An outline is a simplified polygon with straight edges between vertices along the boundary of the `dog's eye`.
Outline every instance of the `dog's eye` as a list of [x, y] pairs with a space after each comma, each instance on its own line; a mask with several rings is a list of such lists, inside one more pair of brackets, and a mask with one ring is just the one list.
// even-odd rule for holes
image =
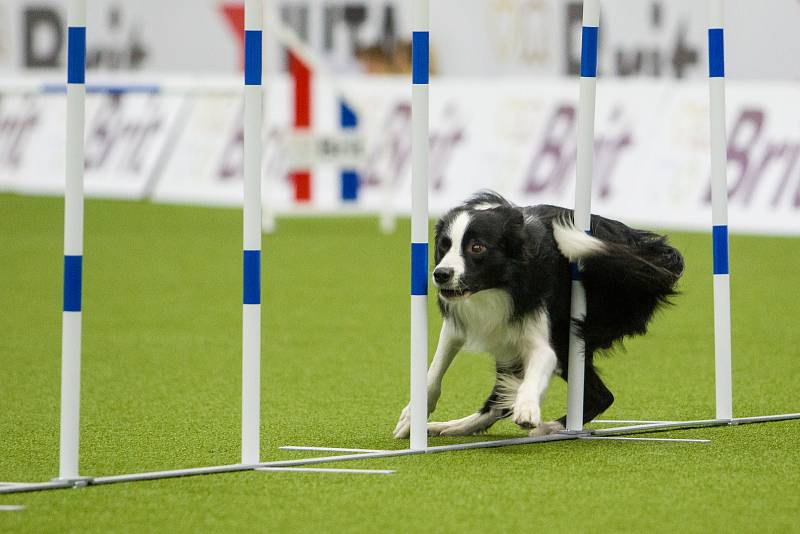
[[445, 251], [449, 250], [452, 244], [451, 240], [447, 237], [444, 237], [440, 239], [439, 246], [440, 250]]
[[474, 254], [481, 254], [486, 251], [486, 246], [482, 244], [477, 242], [474, 242], [470, 244], [470, 251]]

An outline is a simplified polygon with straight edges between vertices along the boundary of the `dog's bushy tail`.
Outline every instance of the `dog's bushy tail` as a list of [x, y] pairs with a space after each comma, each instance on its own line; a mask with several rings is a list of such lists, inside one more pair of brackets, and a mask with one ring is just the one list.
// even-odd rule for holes
[[615, 340], [625, 335], [645, 334], [647, 324], [658, 307], [669, 302], [669, 298], [677, 294], [676, 285], [684, 269], [684, 262], [680, 252], [669, 244], [666, 237], [649, 232], [631, 228], [621, 223], [593, 216], [591, 235], [575, 227], [571, 220], [567, 217], [554, 221], [553, 228], [555, 241], [561, 253], [571, 261], [580, 261], [583, 268], [583, 281], [587, 294], [587, 313], [585, 339], [598, 348], [609, 348]]
[[677, 250], [668, 244], [666, 237], [649, 232], [626, 227], [627, 233], [614, 235], [619, 240], [611, 241], [600, 236], [590, 235], [575, 227], [571, 221], [563, 220], [554, 224], [554, 237], [561, 253], [571, 261], [581, 261], [585, 272], [596, 271], [620, 278], [627, 284], [631, 284], [644, 290], [668, 296], [674, 293], [674, 288], [684, 269], [683, 258]]

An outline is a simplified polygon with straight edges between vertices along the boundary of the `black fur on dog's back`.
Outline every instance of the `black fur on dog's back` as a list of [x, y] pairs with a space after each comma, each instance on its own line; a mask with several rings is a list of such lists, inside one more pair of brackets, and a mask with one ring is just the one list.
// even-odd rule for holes
[[[586, 256], [581, 262], [583, 267], [582, 278], [587, 297], [587, 313], [580, 325], [589, 355], [595, 350], [608, 349], [625, 336], [644, 335], [648, 324], [659, 307], [669, 303], [684, 268], [683, 258], [664, 236], [632, 228], [618, 221], [591, 215], [591, 235], [605, 244], [605, 252]], [[566, 362], [571, 284], [569, 260], [561, 254], [553, 235], [553, 224], [569, 225], [573, 218], [573, 210], [549, 205], [517, 207], [498, 194], [490, 191], [482, 191], [457, 208], [471, 210], [495, 206], [491, 209], [507, 219], [504, 224], [508, 245], [508, 271], [505, 282], [514, 302], [514, 316], [519, 317], [545, 303], [548, 308], [557, 352], [563, 368]]]

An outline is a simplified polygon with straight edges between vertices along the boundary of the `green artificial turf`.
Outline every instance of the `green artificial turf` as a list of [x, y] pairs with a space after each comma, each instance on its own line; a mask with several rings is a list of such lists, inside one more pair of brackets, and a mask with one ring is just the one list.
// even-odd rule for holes
[[[711, 444], [576, 441], [350, 462], [338, 466], [397, 469], [390, 476], [249, 472], [18, 495], [0, 495], [0, 505], [24, 504], [24, 511], [0, 513], [0, 532], [217, 531], [300, 532], [570, 532], [583, 531], [676, 532], [800, 532], [800, 421], [675, 431], [658, 435], [712, 439]], [[95, 475], [234, 463], [239, 461], [241, 306], [241, 215], [239, 211], [104, 201], [86, 202], [85, 233], [81, 473]], [[370, 218], [281, 220], [277, 235], [264, 237], [262, 459], [301, 458], [312, 454], [276, 450], [284, 444], [400, 449], [407, 444], [390, 436], [407, 396], [408, 328], [408, 223], [401, 223], [396, 234], [385, 237]], [[0, 480], [47, 480], [57, 474], [63, 212], [61, 200], [0, 195]], [[627, 349], [600, 364], [617, 401], [606, 418], [713, 418], [713, 350], [709, 235], [676, 233], [672, 240], [686, 254], [687, 268], [675, 306], [657, 317], [649, 336], [627, 342]], [[734, 236], [731, 240], [735, 411], [739, 416], [800, 411], [799, 239]], [[494, 375], [488, 356], [460, 355], [446, 378], [436, 420], [461, 417], [475, 410], [486, 397]], [[555, 379], [543, 411], [546, 418], [563, 415], [565, 385]], [[524, 435], [512, 424], [502, 421], [488, 433], [494, 438]], [[440, 320], [431, 300], [431, 348], [435, 346]], [[435, 438], [433, 445], [486, 438]]]

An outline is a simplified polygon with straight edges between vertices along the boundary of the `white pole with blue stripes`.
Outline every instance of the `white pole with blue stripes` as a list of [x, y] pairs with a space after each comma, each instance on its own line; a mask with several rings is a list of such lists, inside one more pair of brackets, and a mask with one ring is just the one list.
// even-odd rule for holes
[[709, 7], [710, 17], [708, 35], [709, 57], [710, 123], [712, 201], [713, 276], [714, 302], [716, 412], [717, 419], [729, 419], [733, 418], [732, 399], [732, 381], [729, 264], [728, 260], [727, 165], [726, 119], [724, 51], [723, 0], [710, 0]]
[[[578, 121], [577, 158], [575, 195], [574, 222], [575, 226], [590, 233], [592, 175], [593, 166], [598, 34], [599, 26], [599, 0], [583, 0], [583, 20], [581, 50], [581, 64]], [[570, 330], [568, 373], [567, 431], [580, 431], [583, 427], [583, 414], [585, 351], [584, 342], [573, 326]], [[571, 300], [571, 321], [584, 320], [586, 313], [586, 297], [580, 274], [580, 265], [574, 263], [571, 267], [572, 277]]]
[[429, 0], [413, 0], [412, 5], [412, 204], [411, 231], [411, 296], [410, 355], [410, 449], [424, 451], [427, 447], [427, 403], [426, 380], [428, 356], [428, 188], [429, 132], [428, 86], [429, 78]]
[[85, 102], [86, 14], [86, 0], [70, 0], [68, 5], [67, 100], [64, 243], [64, 280], [63, 297], [60, 443], [59, 479], [75, 479], [79, 477], [80, 393], [82, 300], [83, 208]]
[[242, 350], [242, 464], [255, 464], [260, 462], [260, 384], [261, 332], [261, 175], [262, 149], [261, 141], [262, 121], [262, 30], [263, 23], [262, 0], [245, 0], [244, 139], [243, 244], [243, 325]]

